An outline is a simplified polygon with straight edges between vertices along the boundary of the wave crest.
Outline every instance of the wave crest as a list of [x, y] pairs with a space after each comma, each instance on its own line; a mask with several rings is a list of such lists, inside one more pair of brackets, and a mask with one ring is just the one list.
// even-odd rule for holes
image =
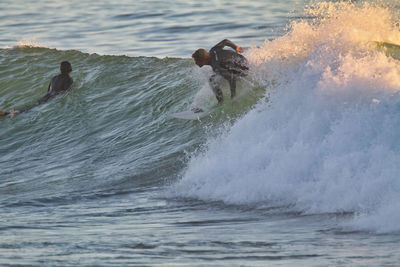
[[210, 138], [205, 152], [192, 157], [182, 178], [175, 187], [179, 195], [239, 204], [286, 205], [298, 211], [308, 213], [352, 212], [356, 214], [352, 227], [377, 231], [400, 231], [400, 217], [392, 215], [400, 200], [400, 143], [396, 137], [400, 131], [399, 115], [400, 99], [400, 63], [377, 50], [372, 42], [383, 40], [400, 41], [395, 18], [388, 8], [366, 3], [358, 4], [346, 3], [322, 3], [308, 7], [305, 12], [315, 18], [310, 21], [293, 21], [287, 34], [250, 51], [248, 55], [254, 67], [254, 78], [265, 83], [269, 101], [261, 103], [240, 120], [224, 134], [216, 138]]

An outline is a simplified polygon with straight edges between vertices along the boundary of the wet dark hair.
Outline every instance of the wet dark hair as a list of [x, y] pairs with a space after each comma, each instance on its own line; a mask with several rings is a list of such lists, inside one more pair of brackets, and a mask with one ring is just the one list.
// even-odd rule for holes
[[197, 50], [192, 54], [192, 58], [194, 58], [196, 60], [203, 60], [206, 56], [208, 52], [207, 51], [207, 50], [201, 48]]
[[66, 74], [70, 73], [72, 71], [72, 67], [70, 63], [67, 61], [63, 61], [62, 63], [61, 61], [60, 68], [61, 73]]

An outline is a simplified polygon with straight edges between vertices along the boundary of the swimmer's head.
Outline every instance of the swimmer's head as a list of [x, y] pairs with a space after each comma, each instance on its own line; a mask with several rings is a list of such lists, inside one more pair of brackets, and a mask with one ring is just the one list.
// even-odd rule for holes
[[64, 62], [61, 62], [60, 66], [60, 70], [62, 74], [70, 74], [68, 73], [72, 72], [72, 68], [71, 64], [67, 61], [62, 61]]
[[200, 68], [201, 67], [205, 65], [208, 65], [210, 62], [211, 57], [208, 51], [202, 48], [197, 50], [192, 54], [192, 58], [195, 60], [196, 66], [197, 64]]

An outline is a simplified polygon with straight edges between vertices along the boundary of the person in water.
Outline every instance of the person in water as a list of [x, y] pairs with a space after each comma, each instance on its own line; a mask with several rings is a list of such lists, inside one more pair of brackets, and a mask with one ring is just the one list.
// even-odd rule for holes
[[[247, 59], [238, 53], [243, 53], [243, 48], [236, 45], [228, 39], [224, 39], [213, 47], [208, 51], [201, 48], [195, 51], [192, 56], [197, 66], [201, 67], [205, 65], [210, 65], [214, 73], [209, 79], [210, 85], [220, 105], [223, 101], [223, 95], [220, 86], [221, 77], [225, 79], [229, 82], [232, 100], [236, 94], [236, 81], [238, 77], [242, 77], [247, 75], [249, 68]], [[230, 47], [236, 51], [223, 49], [225, 46]]]
[[61, 93], [65, 92], [71, 88], [73, 80], [70, 76], [71, 71], [72, 73], [72, 68], [71, 64], [67, 61], [63, 61], [60, 65], [60, 69], [61, 73], [53, 77], [50, 82], [48, 88], [47, 94], [38, 100], [36, 104], [30, 107], [18, 111], [10, 110], [10, 112], [6, 112], [0, 109], [0, 116], [4, 116], [9, 114], [12, 116], [19, 113], [25, 112], [29, 110], [38, 105], [42, 104], [46, 102], [55, 96]]

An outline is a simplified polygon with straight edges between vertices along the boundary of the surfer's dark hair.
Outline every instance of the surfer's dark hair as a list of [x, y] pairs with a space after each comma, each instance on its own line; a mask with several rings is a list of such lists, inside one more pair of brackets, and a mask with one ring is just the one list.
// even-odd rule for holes
[[62, 63], [61, 61], [60, 68], [61, 73], [66, 74], [70, 73], [72, 71], [72, 67], [70, 63], [71, 62], [66, 61], [63, 61]]
[[207, 51], [207, 50], [201, 48], [197, 50], [192, 54], [192, 58], [194, 58], [196, 60], [201, 60], [205, 58], [208, 52]]

